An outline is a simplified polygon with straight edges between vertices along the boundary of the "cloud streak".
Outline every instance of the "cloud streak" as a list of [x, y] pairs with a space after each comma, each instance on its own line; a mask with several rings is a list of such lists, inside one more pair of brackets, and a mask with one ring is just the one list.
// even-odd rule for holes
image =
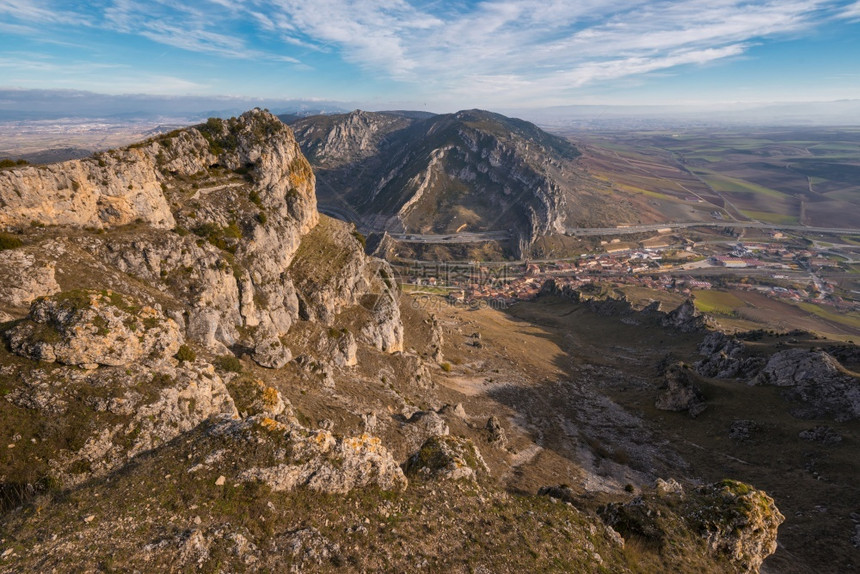
[[621, 4], [614, 0], [495, 0], [445, 2], [422, 0], [159, 0], [143, 3], [132, 0], [94, 0], [87, 4], [42, 0], [1, 0], [0, 4], [1, 30], [22, 36], [36, 35], [42, 27], [92, 28], [141, 38], [187, 52], [237, 60], [261, 60], [309, 70], [303, 61], [335, 57], [361, 70], [372, 82], [382, 78], [436, 94], [479, 95], [520, 104], [540, 93], [544, 99], [563, 99], [582, 87], [729, 60], [749, 53], [750, 48], [770, 38], [799, 34], [832, 21], [860, 21], [860, 2], [823, 0], [630, 0]]

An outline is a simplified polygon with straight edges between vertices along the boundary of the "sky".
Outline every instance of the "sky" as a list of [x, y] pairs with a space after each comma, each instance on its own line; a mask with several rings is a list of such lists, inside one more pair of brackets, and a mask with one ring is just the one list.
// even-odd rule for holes
[[642, 105], [747, 102], [824, 101], [860, 98], [860, 1], [806, 0], [688, 0], [684, 1], [600, 0], [450, 0], [148, 0], [0, 0], [0, 89], [81, 90], [97, 93], [348, 101], [366, 109], [404, 108], [442, 112], [475, 107], [490, 109], [579, 105]]

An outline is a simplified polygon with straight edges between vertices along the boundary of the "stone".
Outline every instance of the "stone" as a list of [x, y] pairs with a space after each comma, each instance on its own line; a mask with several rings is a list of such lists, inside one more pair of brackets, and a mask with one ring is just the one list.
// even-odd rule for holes
[[699, 353], [706, 357], [695, 363], [694, 368], [699, 375], [707, 377], [728, 379], [733, 378], [748, 379], [757, 375], [765, 363], [765, 358], [749, 355], [745, 344], [736, 338], [723, 334], [717, 330], [708, 334], [698, 348]]
[[285, 366], [292, 358], [292, 354], [289, 350], [277, 336], [272, 334], [259, 338], [252, 355], [252, 360], [259, 365], [266, 368], [275, 369], [279, 369]]
[[684, 488], [679, 482], [672, 478], [665, 480], [661, 478], [655, 479], [654, 488], [658, 495], [663, 496], [684, 496]]
[[725, 557], [741, 572], [751, 574], [759, 572], [763, 561], [777, 550], [777, 528], [786, 519], [778, 510], [772, 498], [762, 491], [757, 490], [746, 484], [730, 480], [725, 480], [719, 483], [701, 488], [699, 492], [705, 497], [701, 515], [700, 523], [705, 532], [709, 549], [714, 554]]
[[731, 425], [729, 433], [730, 438], [737, 441], [745, 441], [750, 439], [754, 434], [760, 430], [760, 425], [754, 421], [750, 420], [735, 420]]
[[253, 417], [247, 423], [275, 432], [287, 432], [289, 460], [277, 466], [248, 468], [238, 475], [241, 481], [262, 481], [275, 491], [286, 491], [301, 487], [320, 492], [343, 494], [357, 488], [375, 486], [384, 490], [401, 490], [407, 487], [408, 482], [402, 470], [382, 444], [379, 438], [366, 434], [350, 437], [336, 437], [328, 430], [309, 431], [298, 425], [287, 427], [266, 418]]
[[36, 249], [26, 248], [15, 249], [0, 251], [0, 276], [3, 280], [0, 284], [0, 301], [13, 307], [28, 308], [35, 299], [56, 294], [61, 290], [55, 276], [56, 262], [42, 259]]
[[821, 425], [807, 430], [801, 431], [798, 436], [804, 440], [815, 442], [828, 446], [839, 444], [843, 439], [842, 435], [829, 426]]
[[699, 313], [691, 299], [688, 299], [674, 310], [668, 313], [662, 320], [662, 326], [672, 328], [682, 333], [693, 333], [701, 331], [706, 327], [707, 323], [706, 318]]

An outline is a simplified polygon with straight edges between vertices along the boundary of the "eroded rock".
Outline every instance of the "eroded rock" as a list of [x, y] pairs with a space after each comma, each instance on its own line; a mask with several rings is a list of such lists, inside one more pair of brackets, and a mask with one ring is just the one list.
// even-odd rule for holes
[[684, 365], [672, 365], [665, 374], [665, 388], [657, 398], [654, 406], [660, 410], [675, 411], [686, 411], [694, 418], [703, 412], [707, 406], [703, 395], [697, 385], [692, 381], [689, 368]]
[[802, 349], [789, 349], [773, 354], [752, 384], [774, 385], [785, 388], [784, 395], [790, 399], [800, 401], [802, 405], [792, 410], [792, 414], [801, 418], [811, 418], [825, 416], [831, 416], [840, 421], [852, 420], [860, 417], [860, 380], [844, 372], [838, 362], [826, 352]]
[[6, 335], [13, 353], [36, 360], [83, 366], [105, 365], [110, 366], [123, 366], [139, 360], [158, 362], [170, 357], [176, 353], [183, 342], [183, 338], [176, 323], [152, 307], [142, 306], [129, 297], [110, 291], [79, 290], [66, 292], [34, 301], [26, 321], [10, 329]]
[[479, 473], [489, 473], [488, 469], [479, 450], [470, 440], [451, 436], [435, 436], [427, 440], [416, 453], [409, 458], [405, 465], [406, 474], [439, 480], [476, 480]]

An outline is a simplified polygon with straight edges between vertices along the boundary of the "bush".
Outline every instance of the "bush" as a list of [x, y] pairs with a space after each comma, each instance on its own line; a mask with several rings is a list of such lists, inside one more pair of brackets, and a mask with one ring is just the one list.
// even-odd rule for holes
[[442, 363], [440, 366], [444, 372], [450, 372], [452, 368], [450, 363], [444, 362], [446, 363]]
[[179, 349], [175, 356], [179, 361], [188, 362], [193, 362], [196, 358], [196, 353], [189, 345], [182, 344]]
[[237, 357], [230, 355], [219, 356], [215, 361], [215, 366], [223, 371], [229, 372], [240, 373], [244, 370], [241, 362]]
[[0, 232], [0, 251], [10, 249], [14, 249], [22, 246], [23, 244], [21, 239], [11, 234], [3, 232]]
[[7, 159], [9, 158], [0, 160], [0, 169], [4, 169], [27, 165], [30, 163], [22, 159], [17, 160]]

